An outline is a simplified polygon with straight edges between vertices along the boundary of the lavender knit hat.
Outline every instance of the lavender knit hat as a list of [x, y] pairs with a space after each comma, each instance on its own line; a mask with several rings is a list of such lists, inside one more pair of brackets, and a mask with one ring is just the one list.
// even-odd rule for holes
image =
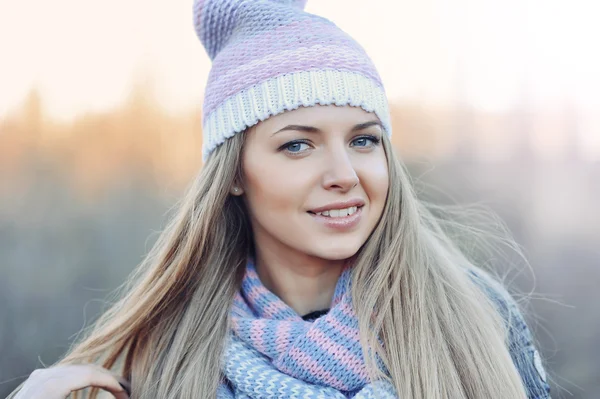
[[331, 21], [304, 11], [306, 0], [194, 0], [194, 23], [196, 32], [213, 63], [206, 86], [203, 108], [203, 157], [205, 161], [213, 150], [227, 139], [269, 117], [302, 106], [327, 105], [332, 104], [358, 106], [369, 112], [374, 112], [381, 121], [387, 134], [391, 136], [390, 117], [386, 94], [378, 72], [363, 48]]

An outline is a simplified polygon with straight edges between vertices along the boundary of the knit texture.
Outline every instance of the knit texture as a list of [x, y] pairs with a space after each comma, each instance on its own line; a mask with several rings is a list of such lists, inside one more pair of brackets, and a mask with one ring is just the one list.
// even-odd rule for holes
[[[376, 393], [380, 398], [396, 398], [395, 391], [389, 382], [381, 381], [369, 383], [359, 342], [358, 321], [350, 298], [351, 266], [348, 262], [344, 267], [336, 286], [330, 309], [327, 313], [315, 318], [309, 314], [302, 317], [262, 284], [257, 274], [253, 260], [249, 258], [241, 288], [235, 297], [230, 313], [232, 328], [227, 337], [221, 366], [224, 379], [218, 389], [217, 398], [352, 398], [361, 399], [374, 398]], [[532, 335], [515, 301], [503, 286], [481, 269], [469, 269], [466, 274], [490, 299], [506, 323], [508, 331], [507, 344], [513, 362], [522, 378], [529, 399], [550, 399], [550, 386]], [[387, 374], [380, 358], [376, 358], [380, 369]]]
[[194, 23], [196, 32], [212, 61], [212, 65], [205, 91], [203, 109], [203, 159], [206, 160], [211, 152], [228, 138], [274, 115], [303, 106], [326, 105], [355, 106], [376, 114], [383, 124], [387, 134], [391, 136], [391, 126], [387, 98], [379, 75], [370, 58], [359, 44], [329, 20], [303, 11], [305, 1], [281, 0], [194, 0]]
[[346, 265], [337, 283], [329, 312], [311, 321], [305, 320], [261, 283], [251, 258], [247, 265], [241, 289], [237, 294], [231, 311], [232, 331], [228, 338], [223, 359], [223, 373], [227, 380], [219, 388], [218, 398], [351, 398], [362, 399], [375, 398], [376, 392], [379, 398], [396, 398], [394, 389], [388, 382], [380, 381], [370, 384], [359, 340], [358, 321], [351, 304], [350, 291], [350, 265]]

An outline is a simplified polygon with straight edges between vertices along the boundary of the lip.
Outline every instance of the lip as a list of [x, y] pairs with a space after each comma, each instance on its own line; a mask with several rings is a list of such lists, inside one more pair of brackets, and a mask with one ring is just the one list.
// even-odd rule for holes
[[351, 199], [347, 201], [330, 203], [330, 204], [310, 210], [309, 213], [316, 213], [334, 209], [343, 209], [355, 206], [361, 208], [366, 202], [359, 198], [354, 198], [356, 199]]
[[338, 230], [348, 230], [353, 228], [358, 225], [362, 217], [362, 211], [365, 206], [361, 206], [354, 214], [343, 217], [330, 217], [314, 214], [316, 213], [307, 212], [314, 220], [326, 227]]

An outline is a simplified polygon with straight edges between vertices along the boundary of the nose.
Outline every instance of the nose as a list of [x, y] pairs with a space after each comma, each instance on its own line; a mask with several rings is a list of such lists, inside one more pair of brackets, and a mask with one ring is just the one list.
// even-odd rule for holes
[[341, 145], [340, 148], [333, 149], [329, 152], [327, 167], [323, 177], [323, 184], [324, 188], [338, 190], [342, 192], [347, 192], [359, 184], [359, 179], [352, 161], [350, 154]]

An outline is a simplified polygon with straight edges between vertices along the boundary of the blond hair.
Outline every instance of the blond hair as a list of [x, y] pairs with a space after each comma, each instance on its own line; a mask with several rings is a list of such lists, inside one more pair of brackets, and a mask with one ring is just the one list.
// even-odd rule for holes
[[[368, 370], [373, 379], [385, 378], [392, 381], [400, 398], [469, 398], [526, 398], [524, 387], [506, 346], [506, 325], [489, 300], [469, 279], [464, 270], [479, 268], [459, 241], [481, 233], [442, 215], [446, 208], [418, 199], [408, 173], [385, 136], [383, 144], [387, 156], [390, 182], [386, 205], [378, 225], [356, 255], [353, 277], [352, 294]], [[219, 365], [229, 321], [228, 315], [234, 294], [239, 287], [246, 260], [253, 250], [250, 221], [243, 199], [229, 195], [230, 187], [242, 178], [241, 159], [245, 134], [237, 134], [216, 149], [176, 208], [176, 213], [147, 256], [119, 291], [118, 300], [87, 329], [57, 364], [92, 362], [121, 373], [132, 382], [132, 398], [214, 398], [222, 377]], [[375, 361], [375, 353], [381, 356], [390, 376], [383, 375]], [[86, 394], [95, 399], [99, 390], [91, 389]]]

